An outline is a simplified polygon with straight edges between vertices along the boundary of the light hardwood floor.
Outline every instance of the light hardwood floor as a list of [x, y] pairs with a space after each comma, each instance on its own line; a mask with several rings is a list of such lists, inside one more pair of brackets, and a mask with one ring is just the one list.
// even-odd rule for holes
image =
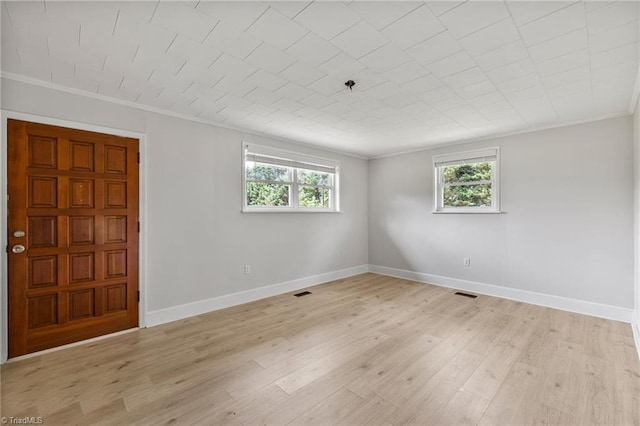
[[42, 416], [46, 425], [59, 424], [294, 424], [434, 424], [458, 425], [571, 424], [640, 425], [640, 364], [629, 325], [486, 296], [471, 299], [455, 295], [453, 290], [372, 274], [366, 274], [310, 288], [314, 294], [299, 298], [287, 294], [92, 343], [2, 365], [2, 416]]

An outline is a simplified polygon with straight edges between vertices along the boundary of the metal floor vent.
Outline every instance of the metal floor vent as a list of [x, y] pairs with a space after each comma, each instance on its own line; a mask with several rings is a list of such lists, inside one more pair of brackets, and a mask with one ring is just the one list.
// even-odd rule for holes
[[463, 296], [465, 297], [472, 298], [476, 298], [479, 296], [471, 294], [462, 292], [456, 292], [455, 295]]
[[311, 294], [313, 294], [309, 291], [303, 291], [305, 292], [301, 292], [293, 295], [296, 297], [300, 297], [305, 296]]

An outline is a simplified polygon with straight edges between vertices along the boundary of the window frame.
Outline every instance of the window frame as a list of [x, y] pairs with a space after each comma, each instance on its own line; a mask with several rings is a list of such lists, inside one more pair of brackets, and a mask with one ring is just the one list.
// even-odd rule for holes
[[[249, 213], [299, 213], [340, 213], [339, 190], [340, 161], [303, 154], [299, 152], [283, 150], [266, 146], [249, 143], [243, 143], [242, 150], [242, 213]], [[293, 165], [286, 165], [280, 164], [280, 166], [290, 168], [291, 180], [284, 181], [246, 179], [248, 155], [257, 154], [266, 157], [271, 157], [281, 162], [289, 162]], [[247, 182], [260, 182], [270, 184], [289, 185], [289, 206], [250, 206], [247, 202]], [[329, 208], [318, 207], [305, 207], [299, 205], [299, 199], [300, 187], [309, 187], [330, 188]], [[313, 167], [333, 168], [334, 172], [329, 172], [332, 181], [330, 186], [320, 185], [310, 185], [299, 182], [297, 170], [319, 171]], [[310, 168], [303, 168], [306, 164]]]
[[[496, 214], [501, 213], [500, 206], [500, 146], [494, 146], [481, 149], [457, 152], [446, 154], [433, 156], [434, 180], [434, 193], [435, 197], [434, 202], [435, 209], [431, 213], [438, 214], [446, 213], [461, 214]], [[466, 186], [491, 183], [491, 205], [471, 207], [467, 206], [455, 207], [444, 207], [444, 189], [446, 185], [443, 176], [445, 167], [457, 165], [481, 163], [484, 162], [493, 162], [491, 180], [485, 181], [478, 181], [461, 184]], [[462, 186], [458, 184], [455, 186]]]

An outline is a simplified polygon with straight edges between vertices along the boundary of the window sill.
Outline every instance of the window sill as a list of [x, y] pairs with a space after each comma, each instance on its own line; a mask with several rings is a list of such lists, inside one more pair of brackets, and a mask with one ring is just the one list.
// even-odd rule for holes
[[322, 214], [331, 213], [340, 213], [340, 210], [308, 209], [293, 209], [259, 208], [251, 209], [243, 208], [240, 213], [324, 213]]
[[432, 211], [432, 214], [502, 214], [505, 212], [501, 211], [471, 211], [467, 210], [465, 211]]

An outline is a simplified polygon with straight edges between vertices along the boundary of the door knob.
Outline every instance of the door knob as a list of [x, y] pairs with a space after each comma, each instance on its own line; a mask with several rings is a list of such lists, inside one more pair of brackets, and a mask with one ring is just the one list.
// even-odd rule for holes
[[25, 246], [21, 245], [16, 245], [12, 247], [12, 252], [17, 254], [22, 253], [25, 251]]

